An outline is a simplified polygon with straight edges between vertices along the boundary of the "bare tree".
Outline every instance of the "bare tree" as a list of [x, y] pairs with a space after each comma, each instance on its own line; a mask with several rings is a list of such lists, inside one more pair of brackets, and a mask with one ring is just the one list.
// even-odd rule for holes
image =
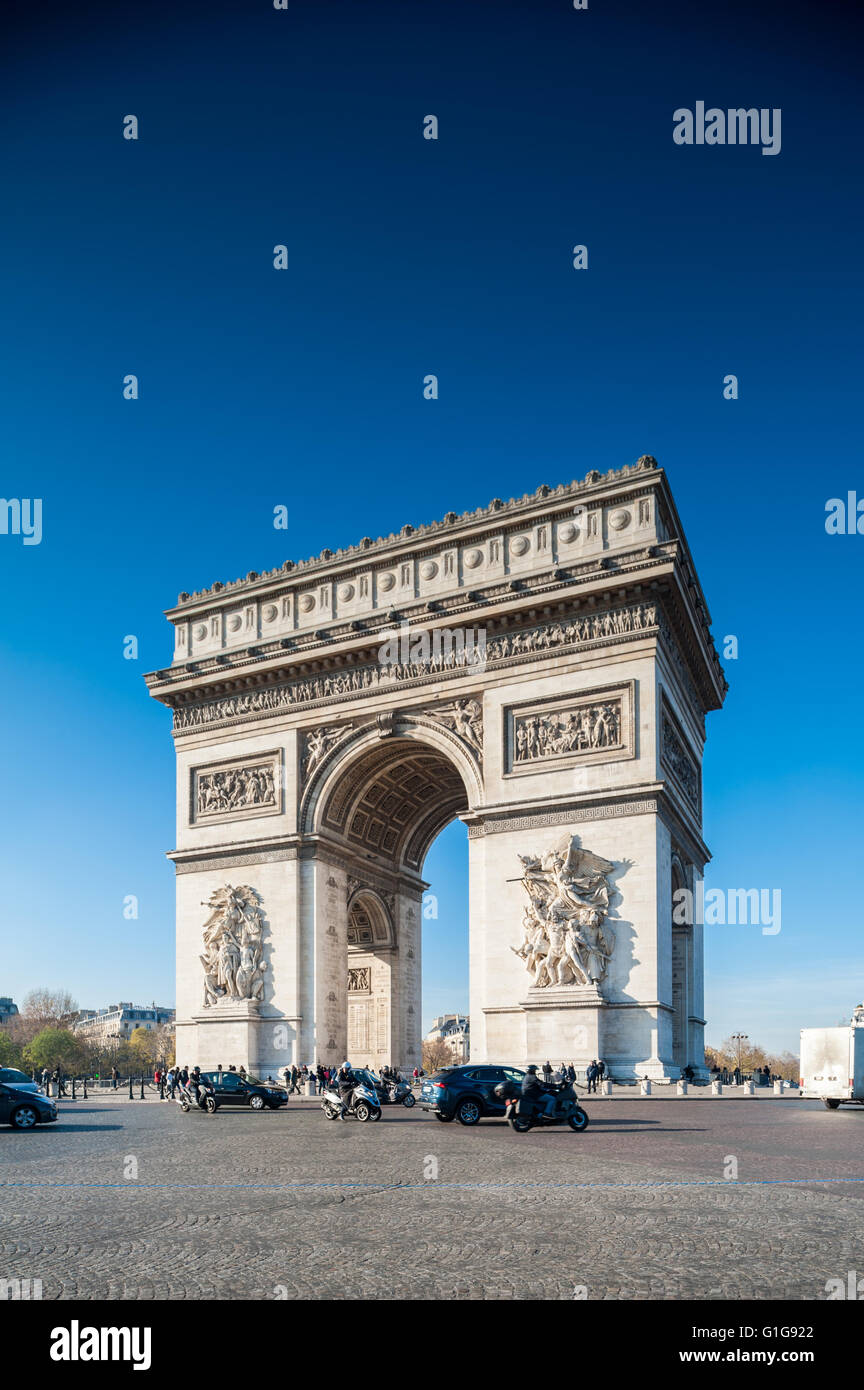
[[68, 991], [37, 988], [26, 995], [22, 1004], [21, 1013], [11, 1018], [8, 1031], [19, 1045], [28, 1045], [38, 1033], [46, 1028], [65, 1028], [70, 1026], [78, 1014], [78, 1004]]
[[422, 1047], [422, 1067], [428, 1073], [433, 1073], [445, 1066], [453, 1065], [453, 1055], [451, 1049], [444, 1040], [440, 1039], [424, 1040]]

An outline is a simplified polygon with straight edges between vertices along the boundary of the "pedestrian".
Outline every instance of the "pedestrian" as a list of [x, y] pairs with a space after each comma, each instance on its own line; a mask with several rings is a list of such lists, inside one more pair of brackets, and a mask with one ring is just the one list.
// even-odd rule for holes
[[116, 1066], [112, 1066], [111, 1071], [112, 1085], [112, 1089], [116, 1090], [118, 1086], [119, 1074]]
[[41, 1079], [41, 1084], [45, 1094], [50, 1096], [50, 1077], [47, 1066], [42, 1068]]
[[586, 1075], [587, 1081], [587, 1090], [589, 1094], [596, 1092], [596, 1087], [598, 1072], [597, 1064], [596, 1060], [592, 1060], [587, 1069]]
[[241, 1064], [239, 1071], [239, 1075], [242, 1080], [245, 1080], [247, 1076], [247, 1072], [244, 1066]]
[[576, 1080], [576, 1071], [572, 1061], [567, 1068], [567, 1076], [568, 1080], [572, 1085]]
[[546, 1085], [549, 1085], [551, 1081], [552, 1071], [551, 1063], [547, 1060], [542, 1067], [543, 1078]]
[[605, 1078], [606, 1074], [606, 1064], [602, 1059], [598, 1059], [598, 1081], [602, 1082]]

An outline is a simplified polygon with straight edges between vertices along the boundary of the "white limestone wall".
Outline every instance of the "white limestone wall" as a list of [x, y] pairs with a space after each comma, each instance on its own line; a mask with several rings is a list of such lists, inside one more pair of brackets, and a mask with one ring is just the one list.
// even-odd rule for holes
[[[291, 1062], [291, 1041], [299, 1014], [298, 985], [297, 861], [281, 861], [252, 865], [222, 866], [176, 875], [177, 926], [177, 1015], [183, 1040], [177, 1047], [188, 1054], [177, 1059], [204, 1067], [242, 1063], [250, 1070], [281, 1067]], [[218, 1045], [223, 1052], [250, 1046], [240, 1023], [219, 1023], [219, 1006], [203, 1007], [203, 971], [200, 959], [203, 949], [203, 926], [209, 915], [207, 903], [212, 893], [228, 883], [250, 886], [260, 894], [265, 923], [263, 956], [267, 964], [263, 1001], [260, 1006], [257, 1034], [259, 1053], [253, 1056], [209, 1056], [217, 1036], [226, 1040]], [[195, 1042], [181, 1026], [196, 1015], [208, 1019], [207, 1036]]]
[[[610, 880], [617, 893], [612, 899], [608, 924], [615, 936], [615, 950], [601, 992], [610, 1003], [626, 1007], [603, 1009], [599, 1043], [607, 1060], [624, 1068], [655, 1056], [657, 1044], [656, 1005], [660, 972], [667, 970], [666, 947], [657, 938], [657, 817], [653, 812], [490, 833], [471, 842], [472, 906], [478, 909], [472, 922], [471, 976], [472, 1060], [526, 1062], [539, 1060], [526, 1055], [525, 1017], [513, 1005], [525, 1000], [530, 982], [522, 962], [511, 949], [521, 941], [521, 923], [527, 896], [519, 879], [519, 854], [542, 855], [567, 835], [576, 834], [581, 845], [617, 864]], [[589, 1025], [589, 1019], [562, 1012], [560, 1037], [548, 1036], [548, 1049], [567, 1061], [574, 1051], [573, 1027]], [[482, 890], [475, 882], [482, 875]]]
[[[648, 638], [636, 655], [632, 643], [618, 653], [613, 647], [592, 660], [578, 659], [561, 660], [549, 674], [537, 675], [533, 665], [517, 668], [509, 680], [491, 686], [484, 694], [484, 780], [486, 805], [589, 794], [593, 792], [632, 788], [638, 783], [654, 781], [657, 761], [653, 640]], [[574, 756], [568, 765], [552, 760], [536, 762], [529, 771], [509, 765], [505, 746], [506, 712], [509, 705], [531, 705], [549, 699], [548, 712], [583, 692], [620, 686], [633, 681], [634, 755], [593, 762]]]
[[[297, 730], [280, 729], [240, 736], [233, 732], [218, 740], [214, 735], [184, 740], [177, 748], [176, 771], [176, 804], [177, 848], [182, 851], [208, 848], [228, 844], [239, 847], [253, 842], [292, 834], [296, 831], [297, 803]], [[262, 808], [261, 814], [243, 814], [204, 821], [198, 820], [191, 804], [192, 770], [197, 767], [208, 767], [241, 758], [250, 760], [271, 752], [276, 754], [280, 780], [282, 784], [280, 802], [276, 809]]]

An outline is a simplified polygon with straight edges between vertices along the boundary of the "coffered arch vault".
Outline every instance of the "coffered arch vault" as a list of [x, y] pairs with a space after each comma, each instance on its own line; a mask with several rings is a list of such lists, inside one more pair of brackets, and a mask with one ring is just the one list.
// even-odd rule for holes
[[439, 832], [455, 817], [464, 814], [482, 801], [482, 781], [478, 763], [458, 737], [428, 718], [397, 715], [386, 734], [375, 723], [350, 732], [333, 748], [312, 777], [302, 799], [300, 814], [301, 833], [339, 839], [367, 859], [372, 856], [396, 868], [420, 873], [427, 850]]

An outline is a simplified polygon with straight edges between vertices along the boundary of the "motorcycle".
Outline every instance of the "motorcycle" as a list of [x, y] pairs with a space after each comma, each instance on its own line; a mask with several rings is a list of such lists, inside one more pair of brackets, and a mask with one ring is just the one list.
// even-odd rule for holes
[[181, 1086], [175, 1099], [180, 1105], [184, 1113], [188, 1114], [192, 1110], [197, 1108], [209, 1114], [214, 1114], [218, 1107], [213, 1086], [201, 1081], [198, 1088], [197, 1102], [194, 1089], [191, 1085]]
[[[355, 1085], [345, 1111], [346, 1115], [351, 1116], [364, 1123], [370, 1120], [377, 1121], [382, 1116], [379, 1098], [373, 1088], [364, 1082]], [[329, 1120], [337, 1120], [342, 1113], [343, 1105], [337, 1089], [329, 1088], [324, 1091], [322, 1101], [322, 1109]]]
[[376, 1079], [376, 1091], [382, 1104], [400, 1104], [409, 1109], [416, 1104], [416, 1099], [409, 1084], [402, 1079], [393, 1079], [387, 1078]]
[[524, 1133], [536, 1126], [542, 1127], [567, 1123], [573, 1132], [580, 1132], [586, 1129], [589, 1123], [589, 1118], [569, 1082], [553, 1088], [557, 1096], [553, 1114], [548, 1115], [535, 1106], [528, 1109], [524, 1104], [521, 1094], [521, 1085], [508, 1081], [495, 1086], [495, 1093], [506, 1105], [506, 1119], [515, 1132]]
[[416, 1099], [409, 1084], [402, 1080], [393, 1083], [388, 1086], [390, 1102], [394, 1104], [400, 1104], [404, 1107], [410, 1109], [416, 1104]]

